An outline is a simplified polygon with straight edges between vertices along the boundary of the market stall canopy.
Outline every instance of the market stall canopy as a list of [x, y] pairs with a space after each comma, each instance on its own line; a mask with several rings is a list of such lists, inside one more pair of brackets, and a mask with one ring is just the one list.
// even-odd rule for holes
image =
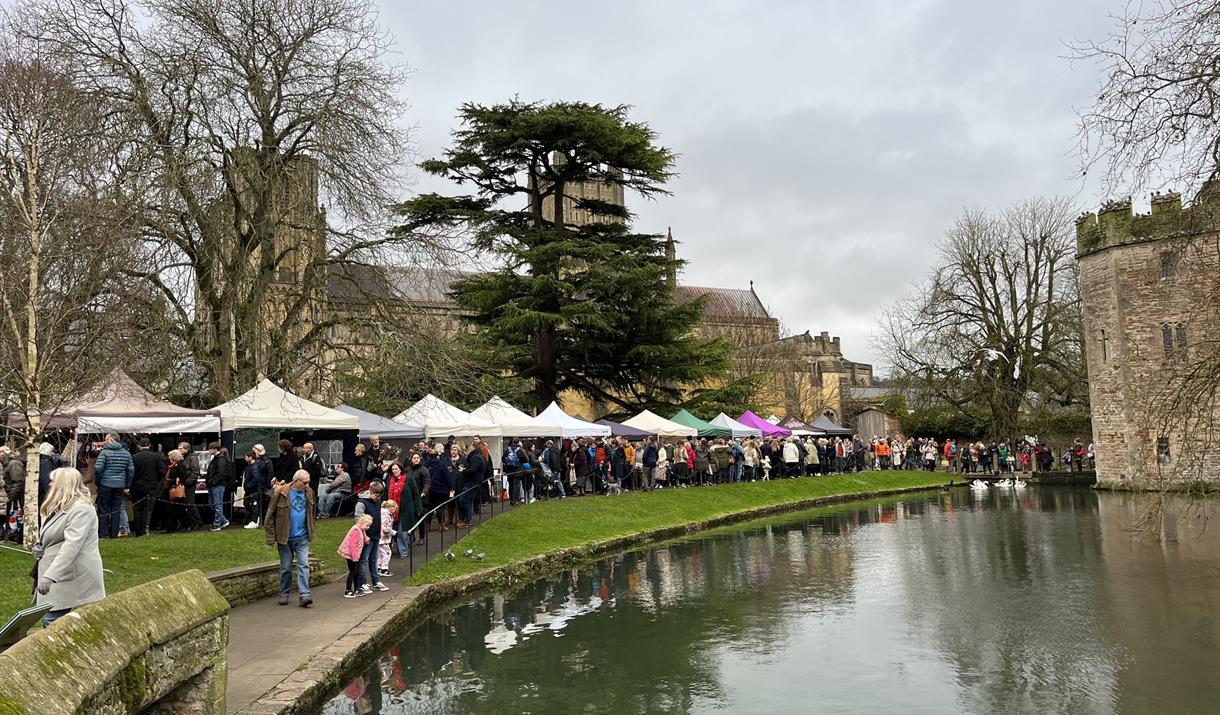
[[717, 425], [711, 423], [700, 419], [688, 411], [684, 409], [674, 415], [670, 420], [680, 424], [695, 428], [699, 437], [732, 437], [731, 429]]
[[499, 426], [489, 420], [477, 417], [443, 401], [433, 395], [428, 394], [412, 406], [393, 418], [394, 422], [422, 425], [428, 438], [455, 436], [456, 437], [481, 436], [501, 436], [503, 432]]
[[576, 437], [601, 436], [611, 436], [611, 429], [604, 425], [584, 421], [568, 415], [553, 401], [538, 417], [548, 422], [559, 424], [561, 431], [561, 436], [565, 438]]
[[269, 380], [265, 379], [249, 391], [217, 407], [220, 412], [222, 429], [226, 431], [253, 428], [278, 428], [282, 430], [317, 431], [322, 430], [359, 430], [359, 420], [357, 416], [327, 407], [290, 393]]
[[762, 437], [762, 430], [755, 427], [751, 427], [729, 417], [725, 413], [721, 412], [710, 423], [727, 428], [731, 431], [733, 438]]
[[[221, 419], [218, 410], [196, 410], [181, 407], [157, 398], [139, 385], [123, 371], [117, 369], [112, 372], [103, 386], [79, 401], [63, 406], [53, 414], [43, 416], [44, 428], [75, 428], [79, 433], [99, 434], [108, 432], [166, 434], [209, 432], [220, 433]], [[27, 424], [23, 416], [15, 416], [10, 421], [11, 427], [22, 428]]]
[[854, 434], [852, 429], [842, 427], [836, 424], [825, 415], [822, 415], [812, 422], [810, 426], [821, 431], [830, 436], [850, 436]]
[[652, 435], [652, 433], [639, 429], [605, 419], [599, 419], [595, 424], [609, 427], [611, 431], [610, 435], [624, 437], [634, 440], [643, 439]]
[[639, 414], [623, 422], [624, 425], [647, 431], [651, 435], [656, 435], [664, 437], [697, 436], [698, 429], [668, 420], [648, 410], [644, 410]]
[[558, 437], [562, 435], [562, 428], [557, 422], [541, 417], [534, 417], [516, 408], [498, 396], [494, 397], [471, 413], [473, 417], [487, 420], [499, 425], [504, 436], [519, 437]]
[[359, 437], [364, 440], [374, 436], [378, 436], [388, 440], [397, 439], [422, 439], [425, 435], [422, 425], [400, 423], [370, 412], [358, 409], [349, 405], [342, 404], [335, 407], [335, 410], [358, 417], [359, 423]]
[[739, 417], [737, 421], [749, 427], [753, 427], [760, 430], [764, 436], [771, 437], [783, 437], [790, 436], [790, 432], [763, 419], [751, 411], [747, 410]]
[[793, 416], [787, 416], [778, 424], [788, 430], [794, 435], [800, 436], [823, 435], [825, 430], [815, 428], [808, 424]]

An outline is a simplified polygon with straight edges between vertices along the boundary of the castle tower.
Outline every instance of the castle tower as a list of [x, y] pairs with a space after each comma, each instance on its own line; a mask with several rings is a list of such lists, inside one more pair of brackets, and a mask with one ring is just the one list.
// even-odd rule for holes
[[1214, 443], [1220, 424], [1220, 405], [1200, 421], [1184, 422], [1179, 411], [1192, 405], [1171, 405], [1183, 377], [1213, 358], [1216, 343], [1211, 333], [1220, 322], [1220, 286], [1216, 279], [1220, 261], [1216, 245], [1218, 201], [1212, 184], [1201, 189], [1194, 205], [1184, 210], [1178, 193], [1153, 195], [1150, 214], [1133, 215], [1130, 200], [1107, 202], [1097, 214], [1087, 213], [1077, 220], [1077, 244], [1094, 441], [1099, 482], [1151, 486], [1165, 480], [1207, 478], [1220, 481], [1220, 451]]

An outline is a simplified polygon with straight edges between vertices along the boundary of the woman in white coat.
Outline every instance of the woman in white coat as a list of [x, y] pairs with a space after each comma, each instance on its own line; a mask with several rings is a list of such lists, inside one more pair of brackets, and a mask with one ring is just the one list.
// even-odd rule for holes
[[43, 618], [44, 627], [81, 605], [105, 598], [102, 565], [98, 544], [98, 518], [90, 493], [83, 483], [81, 473], [73, 468], [59, 468], [50, 473], [51, 484], [41, 509], [40, 540], [34, 552], [38, 560], [37, 605], [50, 604], [53, 608]]

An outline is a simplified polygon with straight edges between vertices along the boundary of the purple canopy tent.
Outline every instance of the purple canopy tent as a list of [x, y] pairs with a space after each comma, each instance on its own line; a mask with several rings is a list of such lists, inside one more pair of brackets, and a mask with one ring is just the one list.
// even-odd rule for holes
[[619, 436], [626, 437], [633, 440], [645, 438], [652, 435], [652, 433], [608, 420], [604, 419], [600, 419], [594, 423], [597, 424], [610, 427], [612, 436]]
[[765, 437], [786, 437], [791, 435], [790, 431], [784, 428], [771, 423], [752, 412], [747, 410], [736, 420], [752, 428], [760, 429]]

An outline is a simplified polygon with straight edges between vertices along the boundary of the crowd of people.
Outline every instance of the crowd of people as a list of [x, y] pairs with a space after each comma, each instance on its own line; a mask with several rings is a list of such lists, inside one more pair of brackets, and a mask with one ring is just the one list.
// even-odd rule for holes
[[[278, 441], [274, 458], [258, 443], [247, 450], [241, 471], [224, 446], [214, 441], [201, 461], [186, 441], [166, 454], [153, 450], [147, 437], [138, 438], [134, 454], [113, 434], [88, 448], [69, 443], [59, 455], [48, 442], [39, 447], [40, 553], [49, 553], [54, 540], [89, 532], [84, 548], [96, 554], [98, 539], [195, 530], [205, 527], [196, 493], [203, 483], [213, 533], [228, 528], [233, 518], [243, 520], [245, 529], [263, 528], [267, 543], [278, 548], [281, 570], [280, 605], [289, 604], [295, 564], [299, 606], [311, 607], [308, 557], [315, 521], [350, 513], [355, 521], [337, 548], [349, 565], [345, 597], [356, 598], [386, 587], [393, 557], [406, 558], [427, 529], [467, 528], [483, 502], [499, 499], [522, 505], [539, 499], [705, 486], [737, 482], [828, 475], [875, 470], [943, 470], [968, 474], [1050, 470], [1057, 452], [1037, 438], [990, 442], [892, 436], [874, 438], [811, 436], [776, 438], [655, 438], [597, 437], [506, 441], [497, 472], [487, 443], [478, 437], [394, 448], [375, 437], [356, 446], [354, 463], [326, 465], [311, 442]], [[19, 513], [25, 486], [26, 465], [9, 447], [0, 447], [0, 467], [9, 517], [2, 528], [20, 537]], [[54, 600], [51, 620], [104, 590], [91, 584], [73, 596], [60, 598], [53, 564], [39, 568], [38, 593]], [[1060, 455], [1064, 465], [1079, 471], [1092, 463], [1094, 449], [1077, 440]], [[65, 466], [64, 454], [78, 456], [82, 470]]]

